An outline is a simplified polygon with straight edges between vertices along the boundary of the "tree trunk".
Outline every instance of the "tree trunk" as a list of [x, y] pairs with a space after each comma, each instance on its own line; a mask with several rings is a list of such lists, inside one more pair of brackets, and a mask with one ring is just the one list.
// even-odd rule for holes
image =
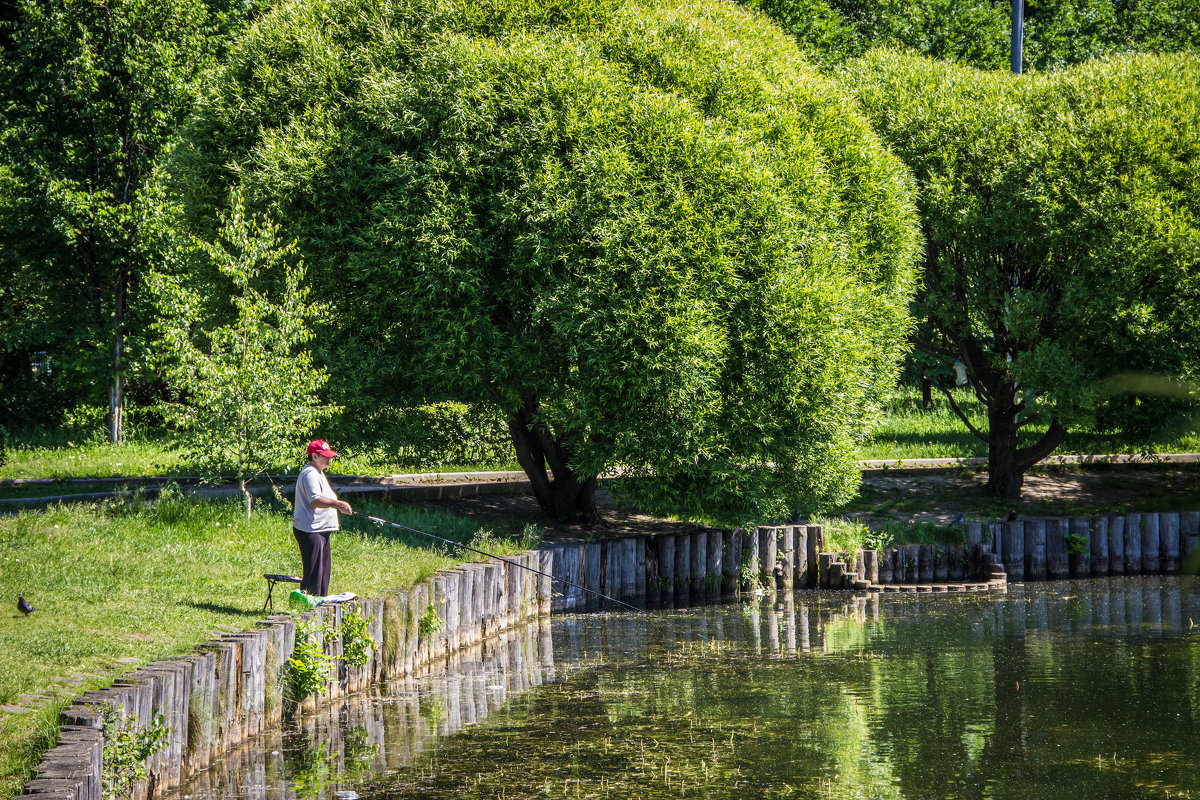
[[125, 406], [124, 390], [124, 325], [123, 318], [128, 277], [123, 269], [118, 269], [113, 315], [113, 337], [112, 380], [109, 393], [110, 407], [109, 418], [110, 443], [117, 444], [123, 442], [123, 414]]
[[1020, 499], [1024, 476], [1029, 469], [1056, 449], [1065, 436], [1066, 428], [1056, 420], [1052, 421], [1045, 434], [1035, 444], [1022, 448], [1018, 446], [1018, 437], [1021, 425], [1018, 416], [1023, 405], [1016, 402], [1017, 385], [1007, 381], [989, 392], [992, 399], [988, 409], [988, 445], [989, 449], [988, 466], [989, 475], [985, 491], [1004, 499], [1016, 501]]
[[572, 522], [596, 522], [600, 520], [595, 498], [596, 475], [579, 475], [571, 466], [569, 449], [560, 444], [536, 417], [540, 405], [535, 397], [526, 398], [522, 408], [509, 416], [508, 425], [519, 463], [530, 479], [533, 491], [543, 513], [560, 520]]
[[251, 495], [247, 488], [245, 479], [240, 479], [239, 484], [243, 499], [247, 520], [251, 519], [252, 499]]

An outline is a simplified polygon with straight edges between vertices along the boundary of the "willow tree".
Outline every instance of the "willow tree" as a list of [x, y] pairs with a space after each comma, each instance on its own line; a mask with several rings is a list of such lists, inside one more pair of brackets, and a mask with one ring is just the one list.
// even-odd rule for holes
[[617, 465], [646, 501], [674, 502], [728, 517], [783, 513], [845, 498], [855, 487], [854, 445], [872, 420], [874, 397], [891, 384], [906, 332], [918, 242], [910, 180], [838, 87], [810, 70], [787, 37], [765, 21], [723, 2], [447, 2], [443, 0], [299, 0], [282, 4], [235, 45], [229, 65], [215, 78], [170, 165], [171, 181], [183, 198], [187, 225], [203, 233], [234, 187], [271, 213], [300, 244], [317, 300], [326, 304], [319, 351], [347, 408], [416, 398], [490, 402], [505, 411], [516, 454], [544, 511], [562, 518], [594, 518], [596, 476]]
[[980, 71], [917, 57], [881, 52], [849, 65], [843, 74], [884, 137], [913, 170], [921, 187], [919, 206], [926, 239], [924, 286], [918, 298], [917, 346], [949, 365], [960, 360], [975, 394], [987, 408], [987, 423], [979, 424], [956, 407], [965, 426], [989, 444], [989, 489], [1005, 498], [1018, 498], [1026, 470], [1057, 447], [1071, 426], [1092, 419], [1127, 373], [1195, 380], [1200, 363], [1200, 195], [1200, 127], [1200, 59], [1190, 55], [1122, 57], [1037, 76]]

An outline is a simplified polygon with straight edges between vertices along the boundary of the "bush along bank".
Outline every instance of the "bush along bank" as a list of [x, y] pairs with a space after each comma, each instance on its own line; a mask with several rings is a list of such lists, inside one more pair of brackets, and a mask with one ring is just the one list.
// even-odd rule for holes
[[439, 571], [425, 582], [353, 604], [324, 606], [299, 615], [271, 615], [250, 630], [214, 638], [193, 654], [158, 662], [125, 674], [110, 688], [86, 693], [60, 714], [60, 745], [47, 752], [25, 790], [27, 800], [99, 800], [119, 796], [147, 800], [163, 795], [246, 739], [290, 715], [310, 713], [333, 700], [383, 680], [410, 675], [523, 622], [555, 613], [604, 610], [611, 605], [603, 596], [631, 603], [676, 607], [716, 601], [746, 593], [819, 589], [932, 592], [1000, 589], [1008, 580], [1177, 572], [1200, 551], [1200, 512], [1018, 520], [965, 525], [965, 545], [896, 545], [847, 553], [826, 552], [822, 525], [763, 526], [752, 530], [705, 530], [557, 546]]

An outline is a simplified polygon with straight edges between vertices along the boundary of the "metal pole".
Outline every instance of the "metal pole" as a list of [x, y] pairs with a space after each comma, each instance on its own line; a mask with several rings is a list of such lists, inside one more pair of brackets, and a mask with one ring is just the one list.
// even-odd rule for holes
[[1013, 74], [1021, 75], [1023, 71], [1023, 33], [1024, 11], [1024, 0], [1012, 0], [1011, 23], [1011, 70]]

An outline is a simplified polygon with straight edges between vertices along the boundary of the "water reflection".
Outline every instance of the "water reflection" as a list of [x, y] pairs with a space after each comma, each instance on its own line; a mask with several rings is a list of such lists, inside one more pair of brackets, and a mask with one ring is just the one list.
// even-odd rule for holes
[[191, 797], [303, 798], [330, 800], [352, 790], [365, 798], [552, 797], [1090, 798], [1200, 797], [1200, 588], [1196, 579], [1135, 577], [1010, 586], [1006, 595], [886, 595], [845, 601], [845, 596], [805, 593], [784, 600], [691, 609], [658, 616], [623, 614], [566, 617], [515, 633], [422, 680], [386, 685], [367, 698], [352, 698], [242, 749], [182, 791]]

